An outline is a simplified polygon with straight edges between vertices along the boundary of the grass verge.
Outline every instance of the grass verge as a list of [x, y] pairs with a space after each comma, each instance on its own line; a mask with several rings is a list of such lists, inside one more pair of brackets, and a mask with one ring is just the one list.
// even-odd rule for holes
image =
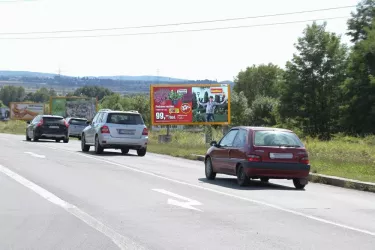
[[[375, 136], [370, 136], [363, 138], [349, 137], [340, 135], [336, 135], [333, 140], [326, 142], [310, 138], [306, 138], [304, 142], [309, 152], [312, 168], [311, 172], [334, 176], [369, 182], [375, 182]], [[165, 134], [165, 132], [151, 133], [148, 149], [151, 152], [185, 158], [189, 159], [193, 159], [192, 154], [204, 155], [207, 149], [203, 132], [198, 133], [178, 131], [173, 132], [172, 142], [167, 144], [158, 144], [158, 134]], [[8, 122], [0, 122], [0, 133], [19, 134], [25, 134], [26, 122], [20, 121], [10, 121]], [[213, 140], [219, 140], [222, 136], [221, 131], [213, 131]]]
[[24, 121], [8, 121], [4, 122], [0, 122], [0, 133], [15, 134], [25, 134], [27, 125], [28, 124]]

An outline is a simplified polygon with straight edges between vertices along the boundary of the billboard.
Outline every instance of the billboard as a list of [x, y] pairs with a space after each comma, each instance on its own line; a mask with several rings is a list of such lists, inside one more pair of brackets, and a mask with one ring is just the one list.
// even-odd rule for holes
[[91, 121], [94, 117], [97, 112], [98, 107], [97, 98], [79, 97], [50, 97], [50, 108], [49, 112], [53, 115], [57, 115], [65, 117], [72, 117], [85, 118]]
[[230, 124], [230, 86], [227, 84], [198, 84], [192, 85], [188, 84], [170, 85], [160, 85], [158, 84], [150, 86], [151, 117], [152, 125], [201, 125], [205, 124], [218, 125], [226, 125]]
[[15, 120], [21, 120], [30, 121], [34, 119], [37, 115], [41, 115], [44, 114], [44, 103], [40, 103], [22, 102], [12, 102], [9, 104], [10, 108], [10, 119]]

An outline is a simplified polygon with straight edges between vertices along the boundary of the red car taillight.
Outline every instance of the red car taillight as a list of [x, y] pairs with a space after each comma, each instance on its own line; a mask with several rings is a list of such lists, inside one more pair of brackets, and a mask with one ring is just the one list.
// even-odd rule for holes
[[41, 127], [43, 124], [43, 119], [41, 120], [40, 121], [37, 125], [37, 127]]
[[101, 133], [103, 134], [110, 133], [109, 127], [108, 126], [104, 126], [102, 127], [101, 128]]
[[301, 158], [300, 162], [303, 164], [309, 164], [309, 158], [308, 157], [304, 157], [302, 158]]
[[260, 156], [256, 155], [249, 155], [248, 157], [248, 161], [251, 162], [261, 162], [262, 160]]
[[144, 128], [142, 134], [143, 135], [147, 136], [148, 134], [148, 129], [146, 128]]
[[65, 120], [64, 122], [66, 127], [68, 128], [69, 126], [69, 122], [68, 124]]

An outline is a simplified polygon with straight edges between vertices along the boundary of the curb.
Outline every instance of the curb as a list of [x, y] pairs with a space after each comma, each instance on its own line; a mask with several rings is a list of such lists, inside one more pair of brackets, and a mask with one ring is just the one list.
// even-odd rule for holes
[[[352, 189], [363, 191], [371, 192], [375, 193], [375, 183], [365, 182], [349, 179], [339, 177], [324, 175], [322, 174], [310, 173], [308, 178], [310, 182], [319, 183], [338, 187]], [[201, 155], [194, 155], [193, 156], [196, 160], [204, 162], [205, 156]]]

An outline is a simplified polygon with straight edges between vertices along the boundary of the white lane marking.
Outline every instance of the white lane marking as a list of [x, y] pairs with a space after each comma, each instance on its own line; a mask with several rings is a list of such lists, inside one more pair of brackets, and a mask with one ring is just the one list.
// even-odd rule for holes
[[197, 201], [168, 191], [161, 189], [151, 189], [154, 191], [168, 195], [181, 200], [185, 200], [183, 202], [168, 198], [167, 202], [171, 205], [179, 206], [184, 208], [193, 210], [200, 211], [202, 212], [203, 211], [192, 206], [202, 205], [203, 204]]
[[306, 214], [276, 205], [262, 201], [248, 198], [232, 194], [227, 193], [213, 189], [204, 187], [198, 185], [185, 182], [173, 179], [156, 174], [148, 172], [142, 170], [127, 166], [114, 162], [95, 157], [85, 154], [64, 149], [55, 148], [43, 145], [40, 146], [56, 150], [59, 150], [82, 156], [87, 158], [92, 159], [113, 165], [117, 166], [137, 172], [152, 176], [172, 182], [192, 187], [199, 189], [208, 191], [230, 197], [250, 202], [272, 208], [295, 215], [296, 215], [313, 220], [323, 223], [346, 229], [354, 231], [373, 236], [375, 236], [375, 232], [370, 231], [353, 227], [332, 221], [324, 219], [311, 215]]
[[63, 200], [46, 190], [9, 169], [1, 165], [0, 166], [0, 172], [6, 175], [14, 180], [19, 183], [33, 191], [50, 202], [62, 208], [82, 221], [93, 228], [102, 233], [112, 240], [120, 249], [145, 249], [131, 240], [126, 238], [96, 219], [90, 215], [86, 213], [77, 207]]
[[39, 158], [47, 158], [45, 157], [47, 156], [43, 155], [36, 154], [32, 152], [25, 152], [23, 153], [28, 154], [34, 157]]

